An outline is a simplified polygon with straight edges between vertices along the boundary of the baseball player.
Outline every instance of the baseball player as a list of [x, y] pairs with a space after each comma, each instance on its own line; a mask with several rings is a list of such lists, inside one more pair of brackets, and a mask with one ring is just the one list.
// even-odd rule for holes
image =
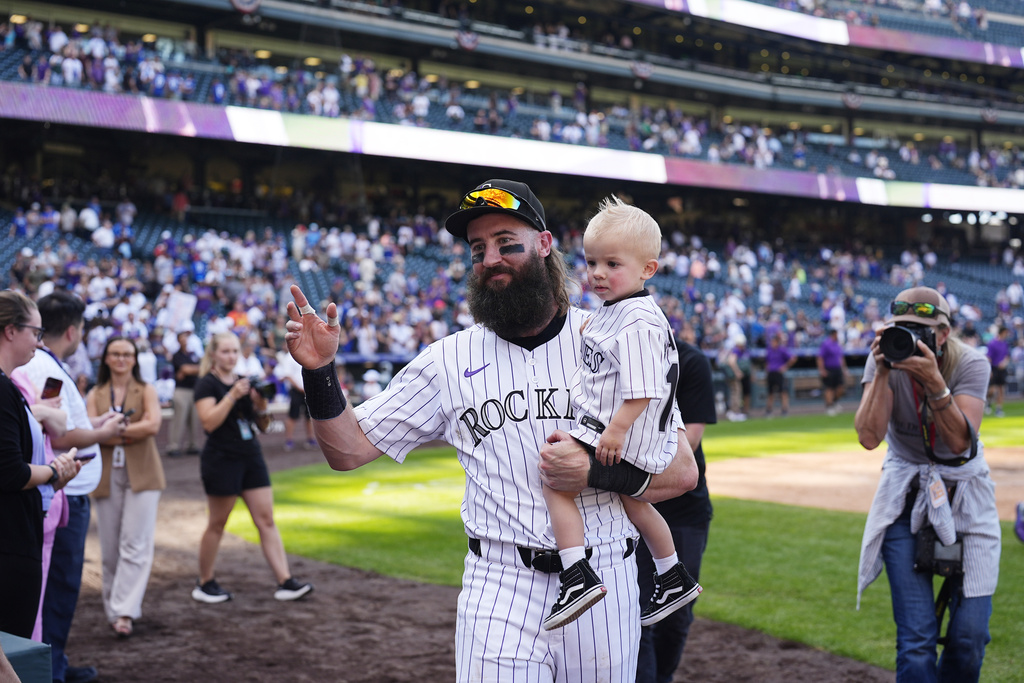
[[[570, 397], [578, 425], [569, 433], [588, 447], [603, 465], [613, 465], [624, 458], [644, 471], [659, 472], [669, 465], [673, 454], [664, 452], [670, 427], [678, 372], [676, 345], [669, 323], [644, 286], [657, 271], [662, 233], [656, 221], [645, 212], [612, 196], [601, 203], [599, 212], [590, 220], [583, 238], [588, 280], [593, 292], [606, 303], [586, 322], [582, 332], [581, 361]], [[558, 491], [546, 486], [543, 490], [563, 568], [559, 595], [543, 625], [545, 629], [557, 628], [573, 621], [605, 596], [606, 589], [586, 558], [583, 520], [575, 501], [576, 491]], [[621, 501], [630, 520], [637, 526], [653, 555], [656, 572], [654, 595], [641, 614], [641, 626], [650, 626], [695, 599], [702, 590], [678, 560], [669, 526], [652, 505], [625, 495]]]
[[[301, 366], [315, 433], [329, 464], [337, 470], [351, 470], [386, 454], [400, 463], [415, 445], [441, 438], [453, 445], [466, 472], [466, 489], [461, 511], [469, 541], [456, 628], [456, 660], [458, 681], [634, 681], [640, 628], [633, 539], [635, 532], [616, 493], [643, 493], [647, 501], [673, 497], [695, 485], [697, 472], [691, 451], [673, 423], [668, 449], [679, 454], [661, 474], [651, 475], [625, 462], [608, 467], [592, 462], [584, 449], [565, 431], [574, 426], [568, 390], [577, 365], [583, 312], [569, 306], [567, 269], [546, 228], [544, 208], [527, 185], [517, 182], [492, 179], [465, 195], [458, 210], [446, 220], [445, 229], [468, 242], [474, 262], [467, 297], [477, 324], [431, 344], [398, 374], [383, 392], [350, 410], [337, 383], [334, 361], [340, 335], [335, 303], [326, 307], [326, 323], [318, 317], [299, 288], [293, 286], [286, 342]], [[552, 633], [540, 628], [547, 607], [557, 595], [561, 565], [550, 530], [541, 481], [556, 489], [584, 490], [577, 500], [583, 514], [591, 564], [603, 573], [610, 596], [568, 628]]]

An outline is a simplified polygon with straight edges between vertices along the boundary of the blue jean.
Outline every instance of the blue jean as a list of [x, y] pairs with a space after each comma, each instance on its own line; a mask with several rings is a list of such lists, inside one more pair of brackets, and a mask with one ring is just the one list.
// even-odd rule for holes
[[991, 640], [988, 625], [992, 610], [992, 596], [964, 598], [960, 580], [954, 580], [949, 605], [948, 641], [937, 659], [937, 644], [941, 626], [935, 615], [933, 575], [913, 571], [916, 537], [910, 531], [910, 505], [887, 530], [881, 550], [891, 589], [894, 619], [897, 626], [897, 641], [896, 678], [899, 683], [969, 683], [978, 681], [987, 643]]
[[[694, 619], [693, 610], [695, 600], [655, 624], [642, 629], [636, 681], [640, 683], [670, 683], [680, 663], [690, 627]], [[670, 525], [677, 554], [691, 576], [699, 582], [701, 559], [706, 548], [710, 524], [696, 526]], [[639, 576], [641, 609], [647, 604], [653, 594], [655, 569], [651, 554], [645, 543], [641, 543], [637, 552], [637, 560]]]
[[67, 495], [69, 513], [68, 526], [56, 530], [43, 606], [42, 641], [51, 645], [52, 673], [54, 681], [64, 681], [68, 660], [64, 652], [80, 592], [84, 559], [85, 544], [90, 520], [90, 500], [88, 496], [77, 496]]

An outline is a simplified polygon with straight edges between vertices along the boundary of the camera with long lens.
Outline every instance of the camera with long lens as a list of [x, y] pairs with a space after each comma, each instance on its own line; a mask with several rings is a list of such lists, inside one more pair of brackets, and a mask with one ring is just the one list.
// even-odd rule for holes
[[915, 355], [924, 355], [917, 345], [918, 340], [922, 340], [932, 352], [936, 354], [936, 342], [935, 331], [931, 326], [912, 323], [906, 323], [885, 329], [880, 338], [879, 346], [884, 356], [886, 362], [890, 364], [900, 362]]
[[250, 387], [254, 389], [268, 401], [274, 399], [277, 393], [277, 387], [274, 382], [264, 380], [258, 377], [249, 377]]

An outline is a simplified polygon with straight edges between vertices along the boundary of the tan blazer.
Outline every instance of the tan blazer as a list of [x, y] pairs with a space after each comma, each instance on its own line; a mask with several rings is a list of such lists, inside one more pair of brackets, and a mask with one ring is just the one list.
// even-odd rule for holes
[[[162, 490], [166, 488], [165, 476], [156, 443], [155, 437], [148, 437], [125, 446], [125, 465], [133, 492], [152, 490]], [[135, 410], [134, 414], [129, 417], [130, 422], [137, 422], [142, 418], [144, 410], [144, 384], [132, 380], [129, 386], [123, 411]], [[96, 498], [105, 498], [110, 496], [110, 474], [112, 466], [113, 446], [101, 445], [101, 454], [103, 465], [101, 480], [92, 495]], [[109, 384], [96, 386], [96, 408], [99, 414], [104, 414], [110, 407], [110, 391]]]

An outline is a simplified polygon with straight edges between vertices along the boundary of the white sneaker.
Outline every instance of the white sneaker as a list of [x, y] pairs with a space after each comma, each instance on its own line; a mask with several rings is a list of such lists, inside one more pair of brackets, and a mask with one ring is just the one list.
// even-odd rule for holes
[[313, 591], [313, 585], [310, 583], [302, 583], [291, 577], [275, 589], [274, 598], [279, 601], [293, 601], [301, 598]]
[[215, 579], [211, 579], [205, 583], [201, 584], [198, 580], [191, 594], [192, 598], [197, 601], [209, 604], [215, 604], [225, 602], [232, 599], [232, 594], [219, 586]]

